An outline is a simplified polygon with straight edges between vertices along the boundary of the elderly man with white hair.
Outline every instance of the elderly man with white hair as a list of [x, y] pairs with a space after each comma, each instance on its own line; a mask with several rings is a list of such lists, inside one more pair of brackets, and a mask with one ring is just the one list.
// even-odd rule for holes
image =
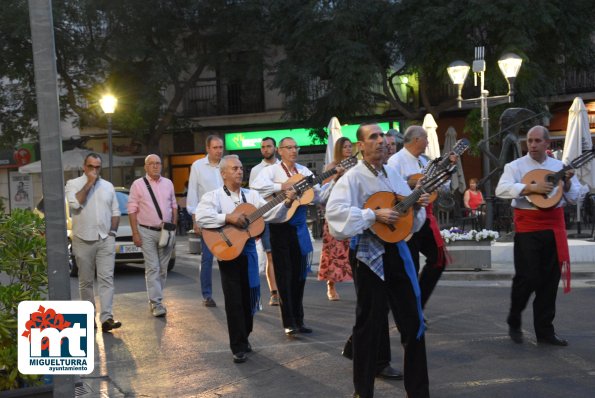
[[[246, 353], [253, 351], [248, 339], [253, 327], [253, 316], [260, 308], [260, 283], [257, 257], [254, 238], [248, 238], [242, 251], [237, 257], [224, 261], [218, 260], [224, 297], [230, 345], [234, 363], [244, 363], [247, 358]], [[228, 155], [223, 158], [219, 166], [223, 181], [223, 186], [207, 193], [202, 197], [196, 209], [196, 220], [201, 228], [218, 228], [229, 225], [244, 231], [250, 224], [249, 218], [252, 214], [247, 214], [243, 211], [235, 211], [238, 206], [247, 203], [260, 208], [268, 203], [255, 191], [241, 188], [244, 170], [242, 164], [237, 155]], [[285, 196], [275, 207], [274, 203], [268, 204], [273, 208], [259, 210], [265, 212], [262, 216], [266, 222], [280, 222], [284, 221], [295, 197], [295, 192], [291, 190], [285, 190]]]
[[128, 204], [129, 219], [135, 245], [142, 248], [145, 265], [145, 277], [150, 308], [153, 316], [162, 317], [166, 315], [167, 310], [163, 303], [163, 290], [165, 286], [168, 265], [174, 245], [175, 233], [170, 232], [171, 238], [163, 248], [160, 244], [161, 232], [163, 228], [174, 231], [177, 223], [177, 205], [173, 183], [170, 179], [161, 176], [162, 166], [161, 158], [154, 154], [145, 157], [145, 166], [146, 176], [135, 180], [131, 186]]

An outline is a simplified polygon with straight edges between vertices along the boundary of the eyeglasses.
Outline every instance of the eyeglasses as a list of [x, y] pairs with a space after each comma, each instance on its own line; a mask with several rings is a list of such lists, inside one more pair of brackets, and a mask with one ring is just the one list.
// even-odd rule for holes
[[295, 151], [299, 151], [300, 149], [300, 147], [296, 145], [297, 146], [281, 146], [278, 148], [285, 149], [286, 149], [290, 151], [295, 150]]

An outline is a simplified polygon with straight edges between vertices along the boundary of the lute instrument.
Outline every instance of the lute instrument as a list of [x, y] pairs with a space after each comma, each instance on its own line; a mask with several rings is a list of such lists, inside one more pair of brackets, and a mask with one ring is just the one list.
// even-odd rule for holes
[[422, 185], [414, 189], [412, 193], [406, 197], [393, 192], [381, 191], [374, 194], [369, 197], [364, 205], [364, 208], [375, 210], [383, 208], [391, 208], [399, 214], [398, 220], [391, 224], [386, 224], [379, 222], [374, 223], [369, 229], [382, 240], [388, 243], [395, 243], [405, 239], [410, 235], [413, 227], [413, 205], [417, 203], [422, 194], [433, 192], [449, 179], [451, 175], [456, 169], [456, 165], [451, 165], [446, 168], [435, 172], [433, 176], [422, 179]]
[[[419, 179], [426, 177], [426, 178], [430, 177], [437, 172], [449, 167], [450, 161], [449, 156], [454, 153], [455, 155], [460, 156], [469, 148], [470, 144], [466, 138], [462, 138], [457, 141], [449, 154], [446, 154], [427, 163], [422, 173], [418, 173], [408, 176], [407, 182], [411, 189], [414, 189]], [[434, 202], [438, 196], [437, 190], [430, 194], [430, 203]]]
[[566, 171], [580, 168], [595, 157], [595, 149], [585, 152], [576, 158], [557, 172], [545, 169], [536, 169], [529, 172], [524, 175], [521, 181], [524, 184], [532, 184], [538, 182], [551, 182], [554, 186], [553, 190], [547, 194], [532, 193], [524, 197], [536, 207], [540, 209], [548, 209], [556, 206], [561, 200], [563, 193], [564, 178]]
[[[308, 204], [312, 202], [314, 198], [314, 192], [313, 187], [318, 184], [337, 173], [337, 168], [342, 167], [348, 169], [358, 164], [357, 153], [356, 154], [339, 162], [336, 166], [317, 176], [311, 175], [306, 177], [298, 173], [290, 177], [287, 181], [293, 184], [293, 188], [297, 188], [298, 196], [294, 201], [291, 207], [288, 211], [286, 221], [292, 217], [299, 206]], [[285, 193], [281, 192], [271, 194], [264, 199], [271, 200], [277, 196]]]

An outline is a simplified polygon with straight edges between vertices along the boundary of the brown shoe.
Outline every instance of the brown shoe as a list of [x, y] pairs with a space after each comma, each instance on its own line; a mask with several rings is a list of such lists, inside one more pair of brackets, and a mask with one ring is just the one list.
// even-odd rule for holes
[[338, 301], [341, 299], [340, 298], [335, 288], [335, 286], [334, 282], [330, 281], [327, 281], [327, 296], [330, 301]]
[[280, 304], [280, 302], [278, 294], [274, 294], [270, 296], [269, 305], [272, 306], [279, 306]]

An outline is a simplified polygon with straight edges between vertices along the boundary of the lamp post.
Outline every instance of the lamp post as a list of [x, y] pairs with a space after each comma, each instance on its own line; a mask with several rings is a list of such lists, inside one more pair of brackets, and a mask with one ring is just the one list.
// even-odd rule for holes
[[105, 94], [99, 101], [101, 107], [103, 111], [107, 116], [108, 124], [108, 143], [109, 181], [113, 183], [113, 175], [112, 171], [113, 167], [113, 162], [112, 139], [112, 115], [115, 111], [117, 104], [117, 98], [110, 94]]
[[[477, 79], [479, 76], [480, 92], [480, 97], [469, 99], [462, 99], [462, 89], [470, 68], [468, 64], [462, 61], [456, 61], [450, 64], [447, 70], [450, 77], [453, 83], [458, 86], [458, 95], [457, 99], [459, 109], [464, 104], [475, 106], [479, 105], [481, 112], [481, 121], [483, 132], [483, 140], [489, 148], [489, 115], [488, 110], [489, 106], [506, 103], [510, 103], [514, 101], [514, 81], [520, 68], [522, 61], [520, 57], [512, 53], [507, 53], [502, 56], [498, 62], [500, 68], [508, 84], [508, 93], [505, 95], [494, 96], [490, 97], [488, 91], [484, 88], [486, 68], [484, 57], [485, 54], [484, 47], [475, 47], [475, 58], [472, 66], [474, 74], [474, 85], [477, 86]], [[492, 190], [490, 178], [490, 161], [487, 155], [483, 155], [483, 173], [485, 181], [486, 201], [486, 228], [491, 229], [493, 225], [493, 215]]]

